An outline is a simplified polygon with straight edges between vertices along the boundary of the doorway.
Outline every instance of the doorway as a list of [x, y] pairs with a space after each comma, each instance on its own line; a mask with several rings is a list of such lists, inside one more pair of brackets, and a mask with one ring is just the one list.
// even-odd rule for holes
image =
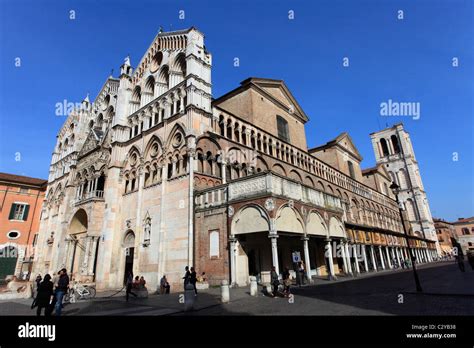
[[125, 249], [125, 256], [124, 275], [123, 284], [125, 285], [127, 280], [128, 274], [131, 273], [133, 278], [133, 267], [134, 259], [135, 239], [135, 235], [133, 231], [129, 230], [126, 234], [124, 239], [123, 246]]

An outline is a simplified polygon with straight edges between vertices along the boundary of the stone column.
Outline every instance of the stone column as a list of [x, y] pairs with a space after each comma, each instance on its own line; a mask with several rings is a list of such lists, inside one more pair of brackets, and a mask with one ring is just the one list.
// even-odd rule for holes
[[278, 256], [277, 241], [278, 235], [275, 233], [271, 233], [270, 232], [269, 237], [271, 241], [272, 259], [273, 266], [274, 266], [277, 273], [278, 275], [279, 273]]
[[347, 274], [349, 274], [347, 262], [346, 257], [344, 243], [345, 242], [341, 240], [339, 244], [341, 252], [341, 256], [343, 260], [343, 264], [344, 272]]
[[330, 279], [335, 279], [335, 274], [333, 262], [333, 257], [331, 245], [331, 241], [330, 239], [326, 239], [327, 244], [326, 245], [326, 256], [328, 260], [329, 266], [330, 275]]
[[222, 184], [226, 184], [227, 183], [226, 172], [226, 160], [222, 159], [221, 164], [222, 181]]
[[362, 244], [362, 254], [364, 263], [364, 267], [367, 273], [369, 272], [368, 263], [367, 261], [366, 246], [365, 244]]
[[94, 264], [96, 260], [95, 259], [96, 254], [97, 244], [99, 237], [95, 236], [92, 236], [91, 238], [91, 242], [90, 257], [89, 264], [88, 275], [94, 275]]
[[387, 246], [385, 246], [385, 249], [387, 258], [387, 262], [390, 269], [393, 269], [389, 252], [389, 247]]
[[377, 267], [375, 255], [374, 249], [373, 245], [370, 245], [370, 250], [371, 258], [373, 266], [374, 271], [378, 272], [377, 271]]
[[231, 235], [229, 239], [230, 247], [230, 257], [231, 277], [231, 286], [234, 286], [236, 283], [236, 244], [237, 240], [234, 235]]
[[396, 257], [399, 267], [401, 267], [401, 262], [398, 250], [398, 247], [396, 247], [395, 250]]
[[357, 253], [357, 244], [354, 243], [353, 246], [353, 251], [355, 262], [355, 270], [357, 274], [360, 274], [360, 270], [358, 258], [360, 256]]
[[309, 249], [308, 245], [309, 237], [305, 236], [302, 240], [303, 240], [303, 244], [305, 261], [306, 266], [307, 276], [309, 282], [312, 283], [311, 270], [310, 258], [309, 253]]
[[354, 275], [353, 274], [352, 268], [350, 255], [349, 250], [348, 242], [347, 241], [343, 243], [343, 246], [345, 250], [345, 255], [347, 259], [346, 261], [348, 269], [350, 275]]
[[380, 256], [382, 269], [385, 270], [384, 256], [383, 254], [382, 247], [380, 244], [378, 247], [379, 250], [379, 254]]
[[88, 266], [89, 262], [90, 240], [90, 236], [87, 236], [81, 240], [85, 241], [84, 242], [84, 255], [82, 264], [79, 271], [81, 275], [87, 275]]

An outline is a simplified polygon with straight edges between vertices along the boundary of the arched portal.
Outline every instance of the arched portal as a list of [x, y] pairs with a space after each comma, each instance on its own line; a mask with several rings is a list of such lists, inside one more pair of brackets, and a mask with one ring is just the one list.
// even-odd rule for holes
[[70, 223], [66, 240], [67, 245], [66, 250], [66, 267], [70, 272], [72, 278], [76, 279], [81, 272], [81, 265], [84, 274], [84, 265], [87, 269], [87, 259], [84, 259], [86, 255], [86, 251], [88, 223], [88, 216], [84, 209], [79, 209], [73, 217]]
[[124, 278], [124, 284], [126, 284], [127, 278], [130, 272], [133, 278], [133, 265], [135, 245], [135, 234], [132, 230], [128, 230], [125, 235], [123, 242], [123, 246], [125, 250], [125, 255]]

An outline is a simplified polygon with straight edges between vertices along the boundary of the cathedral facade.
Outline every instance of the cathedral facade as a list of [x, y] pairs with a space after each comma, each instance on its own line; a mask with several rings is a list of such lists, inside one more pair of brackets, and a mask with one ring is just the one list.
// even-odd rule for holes
[[429, 262], [437, 255], [436, 241], [408, 226], [409, 236], [405, 238], [397, 204], [390, 190], [391, 178], [383, 163], [363, 171], [360, 166], [362, 158], [348, 134], [344, 133], [322, 146], [308, 150], [304, 126], [309, 119], [283, 81], [258, 78], [247, 78], [235, 89], [216, 99], [212, 99], [211, 82], [212, 57], [204, 45], [204, 35], [193, 27], [187, 30], [158, 33], [137, 66], [133, 69], [127, 56], [118, 77], [109, 76], [93, 103], [87, 97], [79, 108], [71, 112], [58, 134], [51, 164], [34, 265], [34, 273], [54, 273], [64, 266], [75, 280], [95, 282], [98, 289], [122, 288], [127, 272], [144, 276], [150, 288], [156, 289], [162, 276], [166, 275], [175, 291], [181, 290], [184, 266], [194, 266], [198, 273], [205, 272], [211, 284], [218, 284], [225, 279], [236, 285], [247, 285], [252, 274], [262, 283], [268, 282], [272, 265], [281, 273], [285, 267], [292, 269], [295, 261], [304, 261], [311, 276], [329, 276], [335, 278], [340, 274], [354, 274], [391, 268], [407, 259], [409, 246], [419, 262]]

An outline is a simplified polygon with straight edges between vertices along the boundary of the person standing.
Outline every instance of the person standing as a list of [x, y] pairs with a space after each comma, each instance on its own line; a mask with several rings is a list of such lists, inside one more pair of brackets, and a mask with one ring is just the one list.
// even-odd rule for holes
[[137, 295], [136, 294], [132, 292], [133, 282], [133, 276], [131, 272], [129, 271], [127, 276], [126, 285], [126, 299], [127, 303], [129, 299], [129, 294], [131, 294], [135, 297], [137, 297]]
[[187, 265], [185, 268], [185, 274], [183, 278], [182, 278], [184, 281], [184, 290], [186, 290], [186, 286], [189, 282], [190, 280], [191, 274], [189, 270], [189, 268]]
[[42, 278], [41, 274], [38, 274], [35, 280], [36, 285], [35, 292], [35, 297], [36, 297], [41, 281], [42, 283]]
[[196, 285], [197, 279], [197, 275], [195, 270], [194, 267], [191, 267], [190, 278], [190, 282], [194, 289], [195, 295], [196, 297], [197, 295], [197, 290]]
[[56, 316], [60, 316], [61, 315], [62, 305], [63, 298], [67, 291], [68, 291], [69, 281], [69, 277], [65, 268], [64, 268], [62, 269], [61, 269], [55, 294], [56, 300], [55, 310]]
[[278, 293], [279, 281], [278, 275], [274, 266], [272, 266], [271, 271], [271, 281], [273, 289], [273, 296], [275, 299]]
[[35, 305], [37, 306], [37, 316], [41, 316], [42, 309], [45, 308], [45, 316], [50, 316], [51, 312], [50, 308], [53, 300], [54, 299], [53, 282], [51, 282], [51, 276], [48, 274], [46, 274], [43, 281], [39, 284], [35, 301]]
[[163, 275], [163, 276], [160, 281], [160, 294], [169, 294], [170, 290], [170, 286], [168, 281], [167, 280], [166, 275]]
[[284, 293], [285, 297], [288, 297], [290, 294], [290, 289], [291, 281], [290, 277], [289, 268], [287, 267], [285, 267], [284, 271], [282, 274], [282, 278], [284, 286]]

